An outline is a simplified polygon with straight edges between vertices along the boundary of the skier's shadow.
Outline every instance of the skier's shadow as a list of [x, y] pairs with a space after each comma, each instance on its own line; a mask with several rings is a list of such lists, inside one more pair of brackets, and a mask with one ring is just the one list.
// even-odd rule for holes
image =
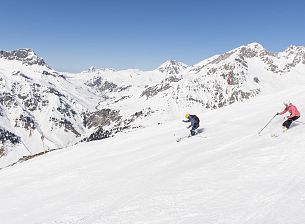
[[300, 125], [300, 123], [293, 122], [290, 127], [291, 128], [296, 127]]
[[198, 128], [197, 130], [197, 134], [202, 133], [203, 133], [205, 129], [203, 128]]

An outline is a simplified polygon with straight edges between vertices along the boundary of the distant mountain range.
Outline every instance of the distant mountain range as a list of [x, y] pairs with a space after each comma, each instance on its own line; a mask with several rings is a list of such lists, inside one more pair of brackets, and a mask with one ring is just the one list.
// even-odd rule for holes
[[211, 57], [194, 65], [189, 65], [172, 60], [167, 61], [152, 71], [143, 71], [136, 69], [121, 70], [92, 68], [80, 73], [60, 73], [51, 68], [43, 59], [39, 57], [30, 49], [22, 49], [11, 51], [0, 51], [0, 167], [10, 164], [27, 155], [69, 146], [81, 142], [106, 138], [120, 132], [158, 124], [169, 120], [178, 119], [186, 112], [195, 113], [218, 108], [237, 102], [241, 102], [258, 95], [267, 94], [288, 87], [305, 83], [305, 46], [291, 46], [282, 52], [276, 53], [269, 52], [256, 42], [237, 48], [223, 54]]

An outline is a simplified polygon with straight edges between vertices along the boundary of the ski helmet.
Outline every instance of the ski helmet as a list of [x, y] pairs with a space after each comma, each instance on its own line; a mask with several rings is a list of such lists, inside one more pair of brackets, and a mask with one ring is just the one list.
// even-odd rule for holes
[[291, 103], [290, 100], [286, 100], [282, 103], [286, 106], [287, 106]]
[[186, 113], [188, 114], [185, 114], [185, 118], [187, 118], [188, 119], [190, 115], [191, 114]]

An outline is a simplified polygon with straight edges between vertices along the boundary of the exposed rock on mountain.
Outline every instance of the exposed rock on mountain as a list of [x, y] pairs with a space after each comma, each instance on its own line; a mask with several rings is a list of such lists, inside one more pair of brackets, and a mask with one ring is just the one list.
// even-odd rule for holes
[[[0, 51], [0, 114], [1, 140], [0, 155], [10, 157], [7, 161], [15, 162], [28, 152], [19, 141], [24, 142], [24, 146], [38, 153], [47, 149], [62, 148], [79, 142], [101, 139], [112, 136], [118, 132], [161, 123], [170, 119], [175, 119], [187, 111], [194, 113], [223, 107], [236, 102], [242, 102], [265, 92], [272, 92], [281, 87], [305, 82], [305, 47], [291, 46], [282, 52], [276, 53], [269, 52], [256, 42], [232, 50], [221, 55], [214, 56], [191, 66], [172, 60], [167, 61], [152, 71], [143, 71], [135, 69], [116, 71], [112, 69], [100, 69], [92, 67], [88, 70], [77, 74], [65, 73], [60, 73], [52, 69], [30, 49], [23, 49], [12, 51]], [[287, 77], [293, 77], [287, 82]], [[2, 164], [0, 159], [0, 166], [8, 164]]]
[[38, 57], [31, 49], [19, 49], [17, 50], [9, 51], [5, 51], [1, 50], [0, 53], [0, 58], [3, 58], [9, 60], [17, 60], [22, 62], [23, 64], [28, 65], [33, 65], [35, 64], [48, 67], [48, 66], [43, 59]]

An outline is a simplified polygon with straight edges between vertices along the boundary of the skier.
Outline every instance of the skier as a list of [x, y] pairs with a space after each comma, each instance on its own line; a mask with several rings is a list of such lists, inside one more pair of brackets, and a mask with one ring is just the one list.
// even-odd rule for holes
[[185, 114], [185, 118], [189, 120], [183, 120], [183, 122], [191, 122], [191, 125], [186, 128], [190, 128], [191, 127], [190, 133], [191, 135], [192, 136], [196, 134], [196, 130], [199, 126], [199, 122], [200, 122], [199, 118], [195, 115]]
[[286, 121], [282, 124], [283, 128], [283, 131], [287, 131], [289, 128], [292, 122], [300, 118], [300, 114], [297, 108], [288, 100], [286, 101], [284, 101], [283, 104], [285, 105], [285, 109], [282, 112], [278, 113], [277, 114], [277, 115], [281, 115], [287, 113], [285, 112], [289, 112], [290, 114], [290, 116], [288, 116]]

